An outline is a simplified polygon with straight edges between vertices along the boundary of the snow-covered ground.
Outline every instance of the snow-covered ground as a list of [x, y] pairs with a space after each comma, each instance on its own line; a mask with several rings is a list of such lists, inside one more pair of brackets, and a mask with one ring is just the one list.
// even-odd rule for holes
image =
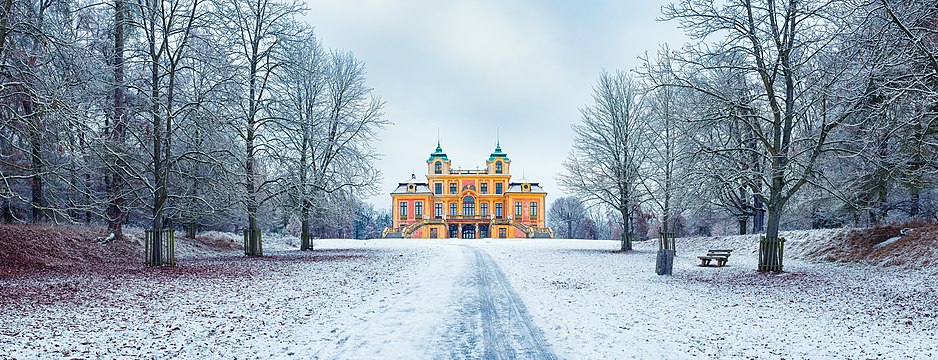
[[615, 253], [618, 242], [570, 240], [319, 240], [313, 253], [294, 251], [289, 240], [270, 241], [265, 258], [247, 258], [235, 252], [212, 256], [193, 251], [174, 269], [114, 269], [93, 273], [55, 274], [0, 280], [0, 358], [115, 358], [321, 358], [325, 359], [502, 357], [595, 359], [600, 358], [938, 358], [938, 286], [935, 275], [922, 271], [812, 263], [787, 259], [785, 275], [758, 275], [749, 239], [724, 240], [736, 251], [725, 268], [699, 268], [696, 257], [717, 239], [679, 240], [673, 277], [654, 275], [655, 243], [638, 243], [633, 253]]
[[501, 265], [559, 356], [563, 358], [818, 358], [860, 359], [875, 358], [937, 358], [938, 351], [938, 278], [921, 271], [899, 271], [868, 266], [848, 266], [787, 260], [784, 275], [756, 274], [757, 257], [747, 251], [731, 256], [727, 268], [700, 268], [696, 256], [705, 254], [706, 250], [686, 250], [678, 246], [673, 277], [654, 274], [656, 243], [638, 243], [634, 253], [615, 253], [618, 242], [557, 240], [551, 242], [518, 240], [506, 242], [491, 242], [482, 245]]

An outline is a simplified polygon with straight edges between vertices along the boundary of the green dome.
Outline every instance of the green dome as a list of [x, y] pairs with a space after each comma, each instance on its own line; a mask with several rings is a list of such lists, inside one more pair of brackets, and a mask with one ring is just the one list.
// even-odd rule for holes
[[500, 146], [500, 142], [498, 142], [495, 149], [493, 153], [490, 154], [490, 156], [487, 161], [489, 162], [493, 161], [497, 158], [502, 158], [506, 162], [510, 162], [510, 161], [507, 157], [507, 153], [503, 152]]
[[439, 142], [434, 152], [432, 153], [427, 161], [428, 163], [433, 161], [435, 159], [441, 159], [444, 161], [449, 162], [449, 160], [447, 156], [443, 151]]

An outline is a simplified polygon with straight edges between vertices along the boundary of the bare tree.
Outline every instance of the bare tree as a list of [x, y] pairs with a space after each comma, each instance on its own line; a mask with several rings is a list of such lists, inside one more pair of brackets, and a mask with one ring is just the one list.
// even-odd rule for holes
[[642, 103], [633, 80], [623, 72], [619, 71], [614, 74], [602, 72], [594, 89], [593, 104], [581, 109], [581, 122], [572, 126], [575, 136], [573, 150], [563, 164], [564, 170], [558, 177], [559, 184], [567, 192], [595, 206], [606, 206], [617, 211], [621, 218], [623, 229], [621, 236], [621, 251], [632, 250], [631, 218], [633, 209], [639, 202], [637, 188], [639, 184], [639, 166], [644, 161], [645, 151], [640, 148], [640, 140], [646, 133]]
[[552, 203], [546, 215], [546, 218], [551, 228], [558, 229], [557, 235], [562, 238], [573, 239], [585, 238], [584, 223], [588, 218], [588, 213], [583, 203], [576, 198], [569, 196], [556, 198]]
[[643, 165], [645, 175], [641, 183], [651, 202], [660, 212], [661, 232], [673, 233], [672, 223], [682, 211], [688, 190], [694, 181], [690, 176], [693, 165], [691, 159], [693, 149], [686, 135], [691, 132], [689, 119], [692, 95], [686, 88], [671, 86], [674, 82], [670, 47], [664, 46], [658, 53], [655, 59], [645, 56], [642, 74], [648, 88], [644, 96], [646, 105], [649, 110], [647, 121], [649, 127], [648, 136], [641, 139], [647, 143], [644, 147], [650, 151], [647, 160]]
[[292, 156], [285, 158], [291, 171], [288, 188], [298, 207], [301, 220], [301, 250], [311, 250], [311, 216], [317, 208], [325, 216], [324, 207], [316, 204], [338, 192], [364, 194], [372, 194], [381, 175], [371, 164], [378, 156], [372, 145], [377, 131], [388, 124], [382, 113], [383, 101], [372, 94], [372, 89], [365, 86], [365, 70], [363, 62], [346, 52], [325, 52], [311, 33], [291, 51], [290, 70], [285, 73], [282, 83], [287, 102], [282, 130], [287, 143], [285, 147]]
[[[831, 149], [829, 136], [834, 129], [851, 118], [862, 98], [846, 85], [869, 74], [846, 62], [851, 58], [850, 49], [840, 47], [852, 6], [841, 2], [814, 3], [798, 1], [762, 1], [736, 0], [717, 5], [709, 1], [686, 0], [663, 7], [665, 19], [678, 21], [688, 34], [703, 42], [698, 46], [686, 49], [680, 60], [685, 69], [674, 74], [679, 78], [674, 85], [687, 87], [711, 96], [727, 104], [735, 104], [748, 110], [734, 115], [744, 117], [757, 145], [755, 150], [723, 147], [708, 149], [713, 155], [731, 160], [738, 150], [751, 151], [761, 157], [768, 167], [760, 172], [749, 171], [741, 179], [765, 204], [768, 216], [766, 226], [767, 244], [761, 248], [759, 270], [782, 271], [781, 244], [778, 239], [782, 215], [787, 203], [802, 187], [810, 182], [821, 184], [816, 166], [821, 155]], [[717, 71], [728, 72], [756, 85], [747, 102], [739, 103], [739, 90], [714, 87], [712, 83], [700, 82], [686, 74], [711, 74]]]
[[125, 111], [125, 90], [124, 75], [125, 71], [124, 56], [125, 39], [124, 32], [126, 24], [125, 19], [125, 0], [115, 0], [114, 11], [113, 34], [114, 44], [111, 65], [113, 69], [113, 91], [112, 98], [113, 104], [108, 122], [105, 126], [109, 134], [107, 141], [105, 158], [109, 160], [106, 169], [108, 170], [107, 181], [109, 203], [106, 213], [109, 230], [118, 238], [123, 237], [123, 229], [122, 225], [125, 218], [124, 177], [124, 170], [127, 165], [120, 162], [124, 149], [124, 145], [127, 121]]
[[284, 61], [284, 50], [287, 40], [294, 36], [296, 30], [291, 18], [303, 10], [296, 1], [282, 2], [271, 0], [252, 1], [246, 0], [219, 0], [216, 6], [221, 26], [218, 36], [227, 36], [232, 49], [229, 55], [237, 72], [236, 86], [230, 99], [240, 106], [239, 122], [234, 125], [244, 142], [244, 202], [247, 212], [247, 234], [250, 234], [246, 255], [262, 255], [257, 216], [258, 206], [271, 197], [262, 195], [279, 182], [278, 179], [265, 179], [256, 171], [263, 153], [269, 151], [263, 132], [266, 126], [278, 119], [268, 111], [272, 97], [271, 92], [275, 74], [283, 69]]

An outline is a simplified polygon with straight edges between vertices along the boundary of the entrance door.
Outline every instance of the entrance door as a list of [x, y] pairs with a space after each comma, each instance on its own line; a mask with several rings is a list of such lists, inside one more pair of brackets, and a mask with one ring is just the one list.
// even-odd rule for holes
[[474, 225], [465, 225], [463, 226], [462, 237], [464, 239], [475, 239], [476, 237], [476, 230]]
[[456, 225], [450, 225], [449, 228], [449, 237], [452, 238], [457, 238], [458, 236], [458, 226]]
[[489, 232], [489, 225], [479, 225], [479, 238], [488, 238], [490, 237]]

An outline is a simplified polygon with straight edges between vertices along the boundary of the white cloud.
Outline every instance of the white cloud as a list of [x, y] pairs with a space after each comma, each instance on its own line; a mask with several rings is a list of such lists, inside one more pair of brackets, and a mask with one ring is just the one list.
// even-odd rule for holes
[[[629, 68], [639, 65], [635, 58], [647, 50], [653, 52], [659, 42], [680, 40], [674, 24], [657, 23], [658, 4], [649, 2], [567, 2], [477, 0], [436, 1], [428, 0], [381, 1], [377, 0], [310, 0], [308, 17], [326, 46], [352, 50], [367, 63], [369, 84], [387, 101], [386, 116], [396, 124], [387, 129], [376, 147], [386, 155], [376, 166], [384, 173], [381, 194], [369, 200], [378, 206], [387, 207], [391, 198], [386, 194], [413, 172], [420, 174], [425, 170], [425, 160], [436, 144], [437, 130], [441, 131], [444, 148], [456, 165], [468, 168], [482, 165], [494, 146], [494, 128], [500, 128], [503, 147], [513, 161], [513, 172], [520, 178], [523, 170], [529, 180], [540, 181], [554, 198], [562, 194], [553, 180], [573, 141], [569, 125], [579, 119], [579, 108], [589, 102], [591, 89], [597, 75], [603, 69]], [[514, 136], [522, 131], [530, 137]]]

